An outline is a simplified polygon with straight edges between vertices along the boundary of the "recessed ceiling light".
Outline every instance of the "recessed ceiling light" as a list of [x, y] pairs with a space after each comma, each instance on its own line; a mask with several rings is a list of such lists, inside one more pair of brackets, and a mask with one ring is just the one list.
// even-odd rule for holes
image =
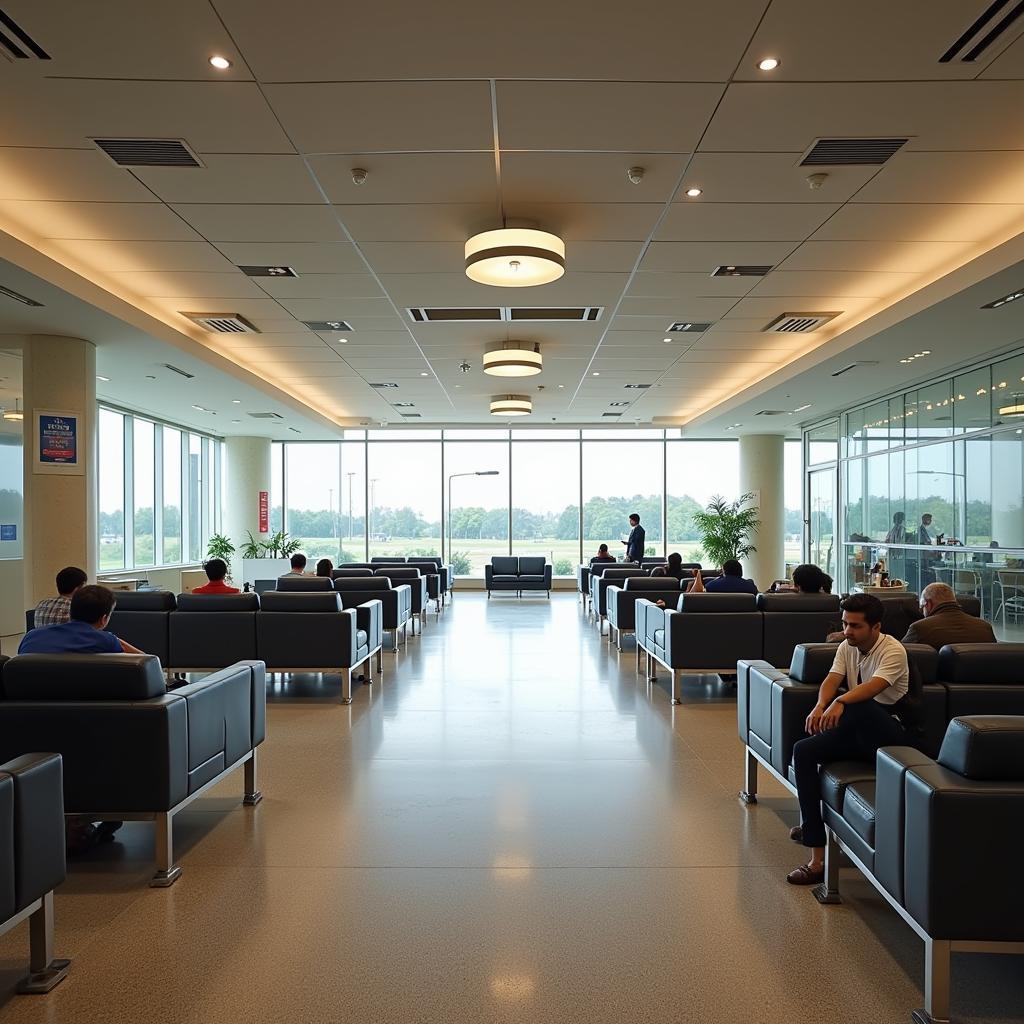
[[689, 197], [695, 198], [701, 195], [703, 190], [698, 187], [691, 187], [687, 189], [685, 194]]
[[219, 70], [226, 70], [232, 66], [232, 62], [224, 56], [218, 55], [214, 55], [209, 58], [209, 63], [215, 68]]
[[336, 341], [340, 344], [346, 344], [348, 343], [348, 339], [346, 338], [340, 338]]
[[663, 339], [663, 343], [671, 343], [672, 339], [668, 337], [667, 337]]
[[429, 373], [425, 372], [421, 372], [420, 375], [422, 377], [428, 377], [429, 375]]
[[595, 377], [600, 376], [600, 372], [598, 371], [596, 371], [591, 374]]
[[241, 400], [232, 400], [232, 404], [241, 404]]
[[1008, 303], [1016, 301], [1024, 296], [1024, 289], [1021, 289], [982, 306], [981, 309], [991, 309], [998, 308]]
[[781, 63], [779, 59], [772, 57], [768, 57], [758, 61], [758, 68], [763, 71], [774, 71]]
[[805, 410], [811, 407], [812, 403], [809, 403], [802, 405], [793, 410], [793, 412], [800, 412]]
[[559, 384], [556, 386], [560, 389], [564, 389], [565, 387], [565, 385], [563, 384]]
[[238, 424], [242, 421], [239, 419], [232, 419], [230, 422], [234, 424]]
[[97, 380], [105, 382], [109, 382], [111, 378], [98, 374], [96, 376]]

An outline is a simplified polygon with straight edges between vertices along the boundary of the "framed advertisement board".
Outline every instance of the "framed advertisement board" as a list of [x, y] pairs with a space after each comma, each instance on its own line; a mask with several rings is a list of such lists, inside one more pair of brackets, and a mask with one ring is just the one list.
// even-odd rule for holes
[[76, 475], [83, 475], [85, 471], [83, 454], [81, 448], [81, 428], [83, 419], [80, 413], [49, 410], [33, 410], [34, 457], [34, 472]]

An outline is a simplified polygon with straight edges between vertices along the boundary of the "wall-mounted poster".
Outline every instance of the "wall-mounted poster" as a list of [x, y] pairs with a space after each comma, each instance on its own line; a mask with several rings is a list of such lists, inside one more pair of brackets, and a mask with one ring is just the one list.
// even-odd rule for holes
[[35, 472], [42, 473], [84, 474], [84, 464], [80, 447], [80, 414], [76, 413], [36, 410], [33, 418], [35, 433]]

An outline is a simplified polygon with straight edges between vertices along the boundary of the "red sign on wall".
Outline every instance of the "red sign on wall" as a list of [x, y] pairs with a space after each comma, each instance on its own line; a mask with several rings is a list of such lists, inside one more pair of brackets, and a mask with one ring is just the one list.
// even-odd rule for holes
[[262, 489], [259, 493], [259, 533], [269, 533], [269, 493]]

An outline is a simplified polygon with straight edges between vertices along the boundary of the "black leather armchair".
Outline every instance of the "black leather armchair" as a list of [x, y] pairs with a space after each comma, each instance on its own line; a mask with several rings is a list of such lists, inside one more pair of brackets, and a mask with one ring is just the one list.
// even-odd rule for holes
[[649, 571], [630, 563], [609, 563], [605, 565], [596, 563], [591, 565], [589, 585], [590, 585], [590, 614], [599, 626], [599, 633], [604, 634], [604, 623], [607, 617], [607, 589], [609, 585], [621, 586], [624, 580], [633, 577], [649, 577]]
[[636, 609], [638, 600], [642, 598], [651, 603], [662, 600], [672, 607], [676, 606], [680, 596], [680, 581], [670, 577], [635, 576], [616, 582], [609, 582], [605, 594], [609, 641], [614, 639], [618, 650], [622, 651], [622, 636], [637, 633]]
[[427, 581], [427, 587], [428, 599], [435, 602], [435, 609], [439, 614], [450, 593], [453, 576], [451, 566], [444, 565], [440, 557], [409, 557], [407, 561], [408, 566], [418, 568]]
[[0, 934], [29, 919], [30, 957], [29, 973], [18, 985], [18, 992], [39, 994], [48, 992], [66, 976], [71, 961], [54, 958], [53, 890], [65, 880], [64, 814], [62, 784], [62, 760], [60, 754], [28, 753], [0, 765]]
[[825, 641], [834, 624], [841, 621], [840, 597], [832, 594], [769, 593], [757, 595], [757, 608], [762, 612], [764, 632], [763, 659], [778, 668], [788, 668], [796, 645], [807, 641]]
[[169, 666], [174, 672], [205, 671], [226, 667], [239, 662], [257, 658], [256, 621], [261, 598], [253, 592], [234, 595], [184, 594], [179, 596], [177, 609], [169, 614], [170, 647]]
[[331, 578], [314, 576], [314, 577], [283, 576], [278, 578], [276, 588], [277, 592], [300, 592], [305, 593], [314, 592], [330, 592], [333, 588], [333, 582]]
[[367, 567], [365, 568], [344, 568], [332, 570], [331, 579], [333, 580], [341, 578], [361, 578], [372, 577], [375, 571]]
[[938, 653], [938, 677], [947, 692], [946, 720], [963, 715], [1024, 715], [1024, 643], [946, 644]]
[[375, 570], [374, 575], [388, 579], [393, 586], [410, 586], [410, 618], [413, 637], [416, 636], [418, 621], [420, 635], [422, 631], [427, 605], [429, 599], [427, 578], [421, 574], [419, 567], [395, 564], [382, 566]]
[[361, 579], [338, 579], [334, 581], [334, 589], [340, 597], [343, 608], [348, 609], [373, 601], [380, 601], [383, 630], [392, 633], [392, 652], [398, 652], [400, 638], [407, 643], [409, 622], [411, 617], [411, 588], [407, 585], [392, 586], [388, 577], [375, 576]]
[[840, 854], [845, 854], [925, 943], [925, 1007], [912, 1012], [917, 1024], [938, 1024], [949, 1020], [950, 957], [953, 952], [1024, 953], [1024, 890], [1020, 885], [1018, 860], [1010, 854], [1024, 839], [1024, 716], [967, 716], [952, 719], [935, 761], [910, 747], [886, 747], [878, 751], [872, 770], [823, 788], [823, 814], [827, 831], [825, 880], [814, 892], [821, 904], [840, 903], [839, 878]]
[[107, 628], [117, 636], [148, 654], [158, 657], [164, 666], [170, 666], [169, 629], [169, 616], [176, 608], [175, 594], [164, 591], [128, 591], [115, 593], [115, 606]]
[[181, 868], [174, 863], [172, 820], [176, 813], [239, 766], [245, 766], [244, 804], [254, 804], [262, 798], [256, 786], [256, 749], [266, 736], [265, 668], [260, 661], [245, 661], [167, 693], [159, 661], [151, 656], [105, 655], [22, 655], [3, 665], [4, 699], [0, 700], [0, 758], [11, 759], [46, 746], [62, 755], [66, 770], [63, 775], [64, 812], [88, 816], [92, 820], [154, 820], [157, 870], [150, 885], [168, 887], [180, 876]]
[[339, 672], [342, 680], [342, 704], [352, 702], [352, 671], [365, 662], [369, 665], [365, 678], [368, 684], [372, 682], [371, 656], [376, 654], [378, 674], [381, 670], [382, 626], [383, 621], [381, 601], [373, 600], [344, 609], [338, 593], [273, 592], [264, 595], [262, 607], [256, 619], [256, 649], [260, 658], [271, 672]]

